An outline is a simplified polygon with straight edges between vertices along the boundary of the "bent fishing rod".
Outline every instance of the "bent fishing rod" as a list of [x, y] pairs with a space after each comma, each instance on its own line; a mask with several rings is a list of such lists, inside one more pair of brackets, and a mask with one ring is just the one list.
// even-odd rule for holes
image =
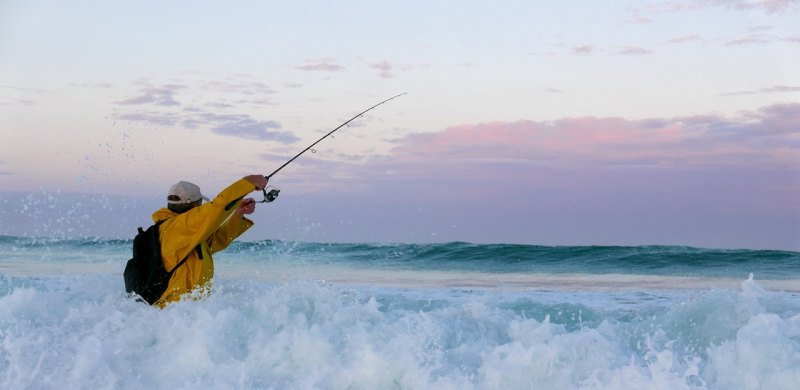
[[[306, 152], [311, 149], [320, 142], [341, 128], [349, 124], [349, 123], [375, 108], [389, 101], [406, 94], [405, 92], [382, 101], [359, 113], [332, 130], [304, 149], [286, 162], [270, 174], [264, 177], [268, 180], [273, 176]], [[280, 191], [280, 190], [274, 187], [269, 187], [262, 189], [265, 199], [257, 203], [268, 203], [274, 201], [277, 197]], [[273, 188], [268, 193], [267, 188]]]

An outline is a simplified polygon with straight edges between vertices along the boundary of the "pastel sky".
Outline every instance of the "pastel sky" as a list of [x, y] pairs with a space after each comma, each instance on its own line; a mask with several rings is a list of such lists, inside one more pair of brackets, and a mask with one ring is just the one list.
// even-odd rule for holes
[[467, 242], [557, 245], [682, 245], [724, 248], [800, 249], [800, 0], [550, 1], [299, 1], [295, 2], [219, 1], [41, 1], [0, 1], [0, 235], [86, 235], [127, 238], [160, 206], [169, 186], [180, 179], [196, 182], [209, 197], [246, 174], [267, 174], [341, 122], [388, 97], [408, 93], [359, 118], [276, 175], [269, 183], [283, 190], [277, 202], [257, 208], [254, 227], [244, 238], [336, 242]]

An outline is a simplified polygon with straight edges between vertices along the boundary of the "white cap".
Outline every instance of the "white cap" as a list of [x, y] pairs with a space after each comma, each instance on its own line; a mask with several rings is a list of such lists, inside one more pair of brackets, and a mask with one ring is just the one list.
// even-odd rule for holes
[[168, 194], [168, 204], [186, 204], [195, 202], [201, 199], [208, 201], [210, 200], [201, 194], [200, 189], [198, 186], [192, 183], [184, 181], [180, 181], [171, 187]]

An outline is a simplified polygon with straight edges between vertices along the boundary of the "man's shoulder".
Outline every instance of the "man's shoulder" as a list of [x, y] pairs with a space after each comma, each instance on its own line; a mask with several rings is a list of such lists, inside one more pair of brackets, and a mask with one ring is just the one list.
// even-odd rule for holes
[[160, 221], [165, 221], [177, 215], [177, 214], [165, 207], [160, 209], [156, 211], [152, 214], [152, 219], [154, 223], [156, 223]]

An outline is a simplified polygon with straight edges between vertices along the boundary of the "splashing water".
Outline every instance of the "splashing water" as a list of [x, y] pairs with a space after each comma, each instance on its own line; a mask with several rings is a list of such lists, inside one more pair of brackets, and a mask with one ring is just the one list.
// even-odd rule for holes
[[[430, 247], [438, 254], [425, 261], [411, 247], [361, 246], [358, 252], [351, 247], [274, 242], [274, 251], [263, 251], [264, 244], [242, 244], [218, 259], [214, 293], [207, 300], [185, 300], [160, 311], [136, 302], [125, 296], [120, 273], [130, 247], [129, 241], [42, 240], [0, 239], [0, 388], [324, 388], [527, 389], [531, 388], [580, 389], [660, 388], [665, 389], [794, 389], [800, 377], [800, 297], [796, 290], [767, 289], [770, 281], [800, 287], [796, 279], [739, 280], [731, 287], [692, 286], [692, 276], [622, 274], [532, 273], [518, 267], [510, 273], [500, 260], [491, 266], [452, 259], [446, 267], [441, 262], [454, 248]], [[576, 278], [573, 284], [543, 283], [553, 276]], [[670, 283], [648, 285], [662, 278]], [[508, 283], [523, 278], [525, 283]]]

